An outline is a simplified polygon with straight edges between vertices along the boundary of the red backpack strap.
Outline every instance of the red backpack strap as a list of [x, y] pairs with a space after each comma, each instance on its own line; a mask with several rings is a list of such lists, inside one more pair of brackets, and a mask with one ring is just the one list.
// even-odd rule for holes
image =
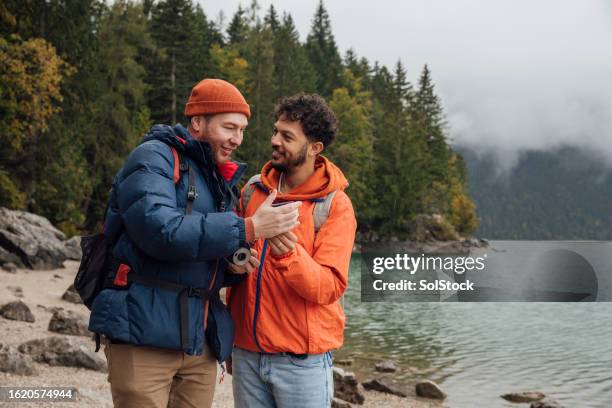
[[178, 183], [180, 179], [180, 160], [178, 152], [173, 146], [169, 146], [172, 152], [174, 160], [174, 164], [173, 179], [174, 184]]

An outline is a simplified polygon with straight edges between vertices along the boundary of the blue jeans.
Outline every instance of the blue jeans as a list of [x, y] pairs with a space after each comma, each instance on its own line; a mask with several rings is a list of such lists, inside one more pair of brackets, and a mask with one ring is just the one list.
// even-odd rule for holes
[[232, 359], [234, 403], [236, 408], [325, 408], [330, 407], [333, 394], [332, 357], [330, 352], [319, 354], [309, 355], [303, 359], [285, 354], [263, 354], [234, 347]]

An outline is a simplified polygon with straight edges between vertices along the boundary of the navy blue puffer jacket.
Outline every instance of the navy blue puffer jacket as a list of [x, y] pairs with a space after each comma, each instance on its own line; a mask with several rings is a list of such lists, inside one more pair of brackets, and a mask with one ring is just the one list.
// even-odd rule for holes
[[[105, 234], [113, 245], [113, 257], [132, 268], [129, 273], [159, 279], [163, 281], [196, 288], [209, 288], [217, 263], [218, 267], [212, 292], [217, 293], [222, 286], [240, 278], [225, 272], [228, 263], [222, 258], [232, 255], [245, 241], [245, 221], [234, 213], [231, 190], [247, 168], [241, 163], [229, 183], [217, 173], [209, 144], [194, 140], [185, 128], [179, 125], [175, 126], [155, 125], [145, 136], [140, 145], [134, 149], [115, 178], [105, 221]], [[218, 297], [211, 298], [206, 326], [204, 320], [204, 299], [196, 297], [187, 297], [188, 316], [181, 315], [179, 292], [133, 282], [125, 289], [106, 289], [99, 293], [92, 306], [89, 329], [114, 340], [139, 345], [181, 350], [190, 355], [202, 354], [205, 340], [220, 362], [229, 358], [233, 344], [234, 330], [231, 317]], [[173, 180], [174, 160], [170, 145], [176, 149], [184, 161], [195, 168], [197, 197], [193, 203], [193, 214], [185, 215], [189, 177], [185, 171], [176, 185]], [[181, 316], [187, 322], [187, 342], [181, 340]]]

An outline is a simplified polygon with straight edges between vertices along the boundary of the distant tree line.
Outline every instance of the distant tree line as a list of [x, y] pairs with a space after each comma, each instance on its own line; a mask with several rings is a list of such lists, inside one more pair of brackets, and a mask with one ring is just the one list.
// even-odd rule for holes
[[249, 162], [250, 175], [256, 173], [269, 158], [273, 106], [280, 97], [300, 92], [317, 92], [327, 99], [340, 120], [340, 131], [336, 141], [326, 153], [344, 171], [351, 184], [347, 191], [354, 203], [361, 232], [366, 235], [374, 231], [380, 236], [410, 237], [416, 215], [440, 213], [459, 234], [468, 235], [478, 226], [475, 207], [467, 192], [466, 170], [462, 157], [449, 147], [442, 104], [435, 91], [430, 69], [425, 65], [415, 86], [407, 80], [407, 71], [399, 61], [393, 69], [369, 61], [350, 50], [342, 57], [335, 42], [328, 13], [321, 2], [317, 8], [306, 41], [302, 43], [290, 13], [279, 14], [273, 6], [262, 12], [256, 2], [238, 9], [227, 24], [210, 19], [200, 5], [190, 0], [138, 1], [116, 1], [111, 4], [96, 0], [3, 1], [0, 6], [0, 204], [42, 214], [69, 234], [93, 230], [101, 220], [114, 174], [151, 124], [184, 122], [183, 107], [192, 86], [204, 77], [220, 77], [238, 85], [251, 105], [253, 114], [237, 159]]
[[547, 151], [529, 151], [522, 153], [518, 161], [510, 171], [500, 174], [496, 171], [499, 167], [494, 155], [483, 155], [468, 149], [463, 149], [470, 175], [470, 194], [478, 205], [480, 224], [475, 233], [480, 237], [491, 239], [518, 240], [612, 240], [612, 170], [606, 162], [595, 159], [592, 153], [578, 148], [565, 146]]

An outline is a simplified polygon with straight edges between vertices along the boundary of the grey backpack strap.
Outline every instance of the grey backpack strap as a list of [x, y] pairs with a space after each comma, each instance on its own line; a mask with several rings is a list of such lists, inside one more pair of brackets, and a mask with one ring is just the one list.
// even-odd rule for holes
[[[329, 194], [321, 201], [316, 202], [314, 206], [313, 213], [315, 236], [318, 232], [329, 216], [329, 212], [331, 207], [332, 201], [337, 191], [333, 191]], [[344, 296], [343, 294], [340, 300], [340, 305], [344, 311]]]
[[315, 234], [319, 231], [322, 225], [324, 224], [328, 217], [333, 198], [334, 198], [336, 191], [332, 191], [321, 201], [316, 202], [314, 206], [313, 213], [314, 224]]
[[247, 208], [255, 188], [256, 188], [255, 184], [261, 182], [261, 174], [256, 174], [249, 179], [246, 184], [242, 194], [242, 208], [245, 212]]
[[[330, 193], [324, 199], [315, 203], [313, 211], [313, 215], [315, 231], [315, 235], [328, 218], [331, 205], [336, 192], [335, 190]], [[256, 186], [255, 185], [261, 182], [261, 174], [256, 174], [249, 179], [246, 184], [241, 197], [243, 210], [246, 210]]]

